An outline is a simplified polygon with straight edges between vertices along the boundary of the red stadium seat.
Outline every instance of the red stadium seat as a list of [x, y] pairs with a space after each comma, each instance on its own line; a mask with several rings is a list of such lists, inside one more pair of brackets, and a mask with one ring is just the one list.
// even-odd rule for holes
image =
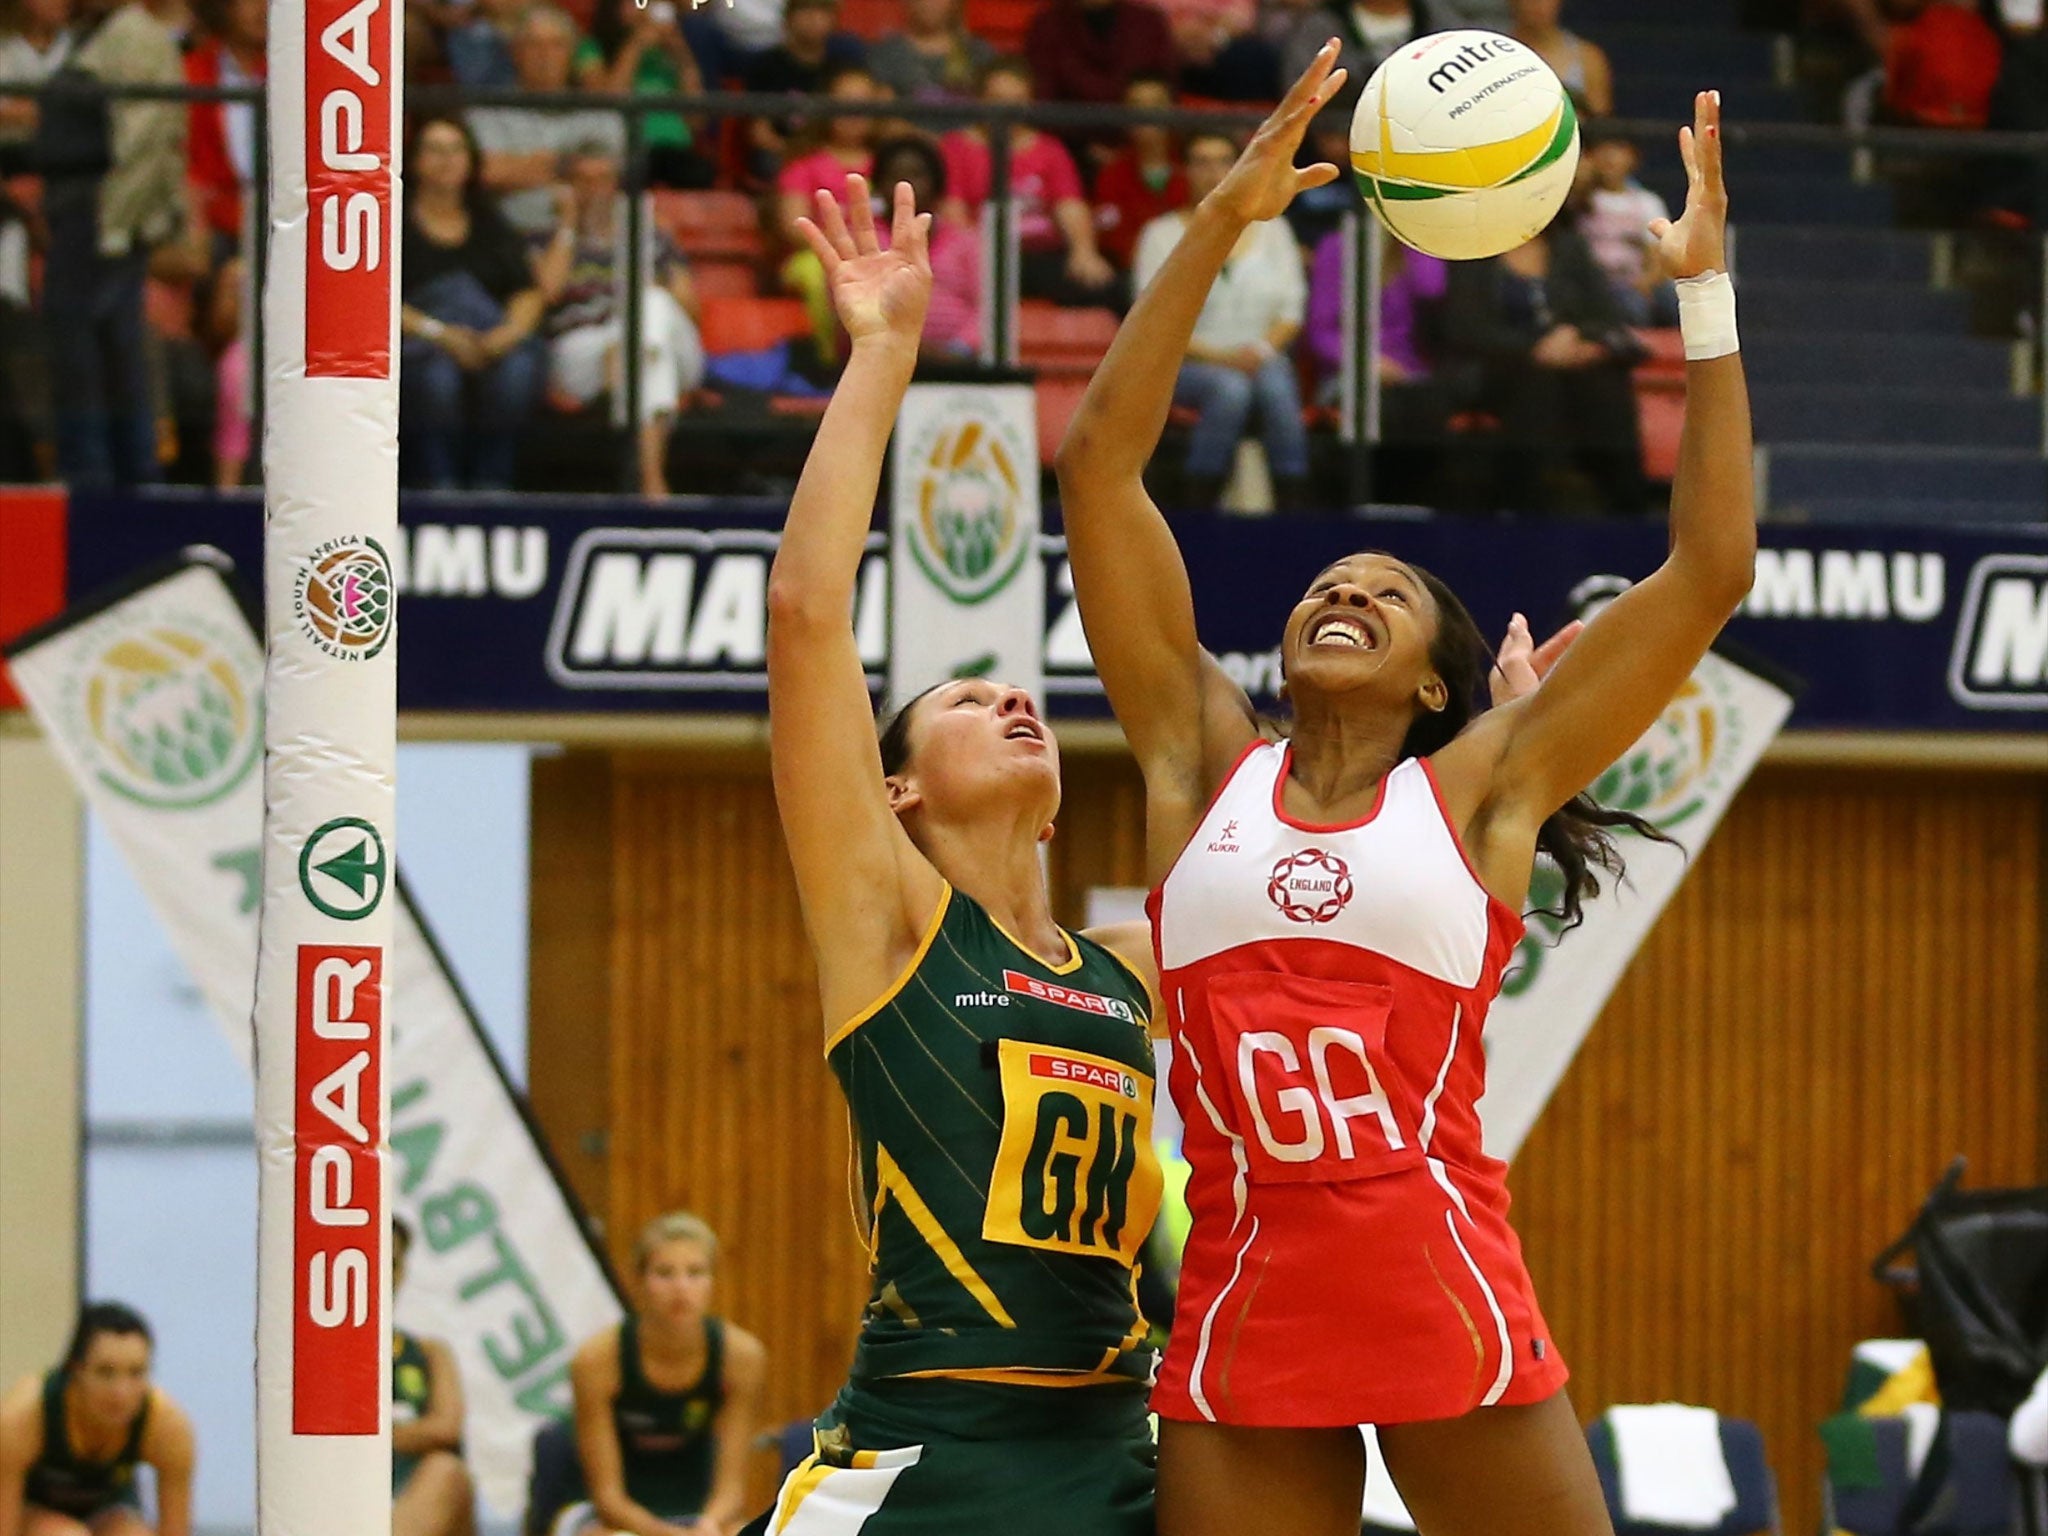
[[1634, 381], [1645, 472], [1652, 481], [1667, 482], [1673, 480], [1678, 464], [1680, 439], [1685, 413], [1685, 394], [1682, 377], [1674, 380], [1639, 373]]
[[759, 293], [759, 273], [751, 262], [717, 259], [692, 262], [689, 269], [699, 299], [751, 298]]
[[694, 259], [712, 257], [757, 260], [766, 252], [758, 210], [752, 198], [736, 191], [658, 191], [653, 194], [653, 215], [657, 225], [672, 236], [686, 255]]
[[1046, 465], [1052, 464], [1069, 425], [1080, 404], [1087, 387], [1086, 377], [1041, 377], [1035, 383], [1040, 463]]
[[967, 0], [965, 20], [969, 30], [990, 42], [1000, 53], [1021, 52], [1031, 21], [1041, 7], [1042, 0]]
[[1017, 315], [1019, 359], [1024, 365], [1061, 373], [1090, 374], [1113, 343], [1118, 323], [1115, 314], [1106, 308], [1062, 308], [1039, 300], [1021, 302]]
[[839, 26], [870, 42], [903, 25], [903, 17], [900, 0], [840, 0]]
[[762, 351], [781, 342], [811, 335], [810, 321], [801, 300], [782, 297], [707, 297], [701, 306], [700, 331], [706, 353], [717, 354]]
[[1648, 356], [1638, 369], [1639, 374], [1683, 379], [1685, 359], [1682, 335], [1677, 327], [1636, 331], [1636, 336], [1648, 349]]

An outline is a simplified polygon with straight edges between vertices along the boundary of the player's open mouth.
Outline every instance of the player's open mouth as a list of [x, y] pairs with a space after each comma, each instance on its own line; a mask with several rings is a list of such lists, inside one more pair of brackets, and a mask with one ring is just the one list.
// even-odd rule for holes
[[1036, 722], [1028, 720], [1019, 720], [1011, 725], [1005, 732], [1005, 740], [1029, 740], [1043, 744], [1044, 738], [1043, 729]]
[[1359, 617], [1342, 613], [1330, 615], [1317, 621], [1310, 629], [1308, 644], [1313, 647], [1325, 646], [1373, 651], [1377, 649], [1377, 639], [1368, 625]]

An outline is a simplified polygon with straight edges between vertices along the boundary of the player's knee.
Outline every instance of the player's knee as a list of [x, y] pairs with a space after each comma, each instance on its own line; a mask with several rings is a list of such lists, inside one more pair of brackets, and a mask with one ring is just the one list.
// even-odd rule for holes
[[26, 1510], [21, 1530], [24, 1536], [93, 1536], [90, 1528], [72, 1517], [52, 1511], [31, 1507]]

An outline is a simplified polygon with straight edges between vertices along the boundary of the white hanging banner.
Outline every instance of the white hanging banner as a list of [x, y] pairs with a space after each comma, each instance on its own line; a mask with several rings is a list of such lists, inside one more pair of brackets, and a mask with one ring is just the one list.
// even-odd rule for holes
[[[488, 1508], [507, 1519], [522, 1509], [530, 1438], [544, 1418], [568, 1411], [567, 1363], [577, 1343], [622, 1315], [604, 1266], [471, 1011], [397, 877], [384, 822], [348, 809], [318, 821], [274, 870], [335, 937], [306, 959], [307, 1001], [316, 1049], [342, 1044], [375, 1001], [391, 1034], [380, 1080], [346, 1072], [353, 1053], [340, 1055], [311, 1085], [344, 1070], [320, 1103], [367, 1113], [372, 1081], [388, 1088], [389, 1197], [416, 1234], [398, 1318], [407, 1329], [448, 1341], [460, 1365], [468, 1408], [464, 1450]], [[11, 648], [9, 670], [41, 728], [117, 845], [239, 1057], [250, 1061], [262, 841], [263, 656], [212, 552], [194, 552], [194, 562], [68, 615]], [[354, 1163], [325, 1155], [317, 1187], [334, 1211], [362, 1206]], [[370, 975], [356, 935], [366, 915], [384, 914], [392, 931]], [[351, 1201], [340, 1197], [342, 1165], [348, 1163]], [[337, 1260], [328, 1259], [322, 1281], [332, 1287]], [[389, 1490], [388, 1462], [372, 1483]]]
[[[1793, 697], [1784, 687], [1718, 653], [1708, 654], [1652, 729], [1591, 790], [1602, 806], [1638, 813], [1674, 840], [1675, 847], [1620, 833], [1627, 878], [1618, 884], [1604, 878], [1601, 896], [1585, 904], [1583, 923], [1558, 943], [1558, 923], [1535, 914], [1487, 1020], [1487, 1091], [1479, 1106], [1488, 1154], [1513, 1159], [1647, 935], [1792, 709]], [[1554, 867], [1538, 861], [1528, 906], [1554, 906], [1563, 884]]]
[[953, 677], [979, 676], [1026, 688], [1042, 707], [1044, 699], [1044, 580], [1039, 554], [1041, 526], [1035, 398], [1029, 385], [911, 385], [899, 414], [892, 446], [889, 701], [897, 707], [925, 689]]

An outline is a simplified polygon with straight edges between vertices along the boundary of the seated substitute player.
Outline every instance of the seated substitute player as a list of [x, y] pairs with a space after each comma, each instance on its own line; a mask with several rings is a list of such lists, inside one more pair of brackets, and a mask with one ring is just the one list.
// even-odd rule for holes
[[[391, 1390], [392, 1407], [393, 1495], [392, 1524], [394, 1536], [470, 1536], [475, 1524], [474, 1485], [461, 1453], [465, 1408], [458, 1366], [451, 1349], [442, 1340], [419, 1337], [394, 1326]], [[392, 1221], [393, 1293], [401, 1286], [412, 1234], [404, 1222]]]
[[[0, 1401], [0, 1536], [190, 1536], [195, 1439], [187, 1414], [150, 1379], [154, 1343], [145, 1319], [127, 1306], [103, 1301], [83, 1308], [63, 1363], [42, 1376], [23, 1378]], [[135, 1471], [144, 1463], [155, 1472], [157, 1521], [153, 1527], [143, 1516]]]

